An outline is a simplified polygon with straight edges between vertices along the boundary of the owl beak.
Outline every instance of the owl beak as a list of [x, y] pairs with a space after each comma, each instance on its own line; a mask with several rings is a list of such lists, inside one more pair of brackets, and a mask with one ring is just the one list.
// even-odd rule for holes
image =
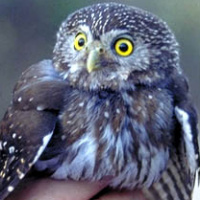
[[100, 55], [102, 54], [103, 50], [103, 48], [101, 47], [96, 47], [96, 48], [91, 50], [89, 53], [87, 60], [87, 69], [88, 73], [90, 73], [97, 70], [101, 68], [100, 61]]

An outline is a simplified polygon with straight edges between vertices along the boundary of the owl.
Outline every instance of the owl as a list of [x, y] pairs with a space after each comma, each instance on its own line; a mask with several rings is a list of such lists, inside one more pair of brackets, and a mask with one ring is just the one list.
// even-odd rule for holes
[[196, 191], [199, 184], [199, 155], [197, 121], [197, 115], [190, 96], [187, 80], [183, 73], [179, 63], [179, 46], [174, 35], [165, 22], [149, 12], [137, 8], [115, 3], [102, 3], [83, 8], [70, 15], [61, 25], [58, 32], [52, 60], [44, 60], [30, 67], [24, 72], [14, 88], [12, 102], [1, 122], [0, 129], [0, 200], [4, 199], [8, 194], [12, 192], [29, 171], [33, 170], [44, 173], [55, 179], [97, 181], [107, 177], [112, 177], [108, 187], [128, 190], [141, 189], [148, 200], [196, 200]]

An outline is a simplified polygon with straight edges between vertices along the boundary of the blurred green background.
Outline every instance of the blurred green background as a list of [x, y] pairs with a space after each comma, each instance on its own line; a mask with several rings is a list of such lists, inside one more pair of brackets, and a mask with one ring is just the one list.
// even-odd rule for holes
[[[43, 59], [47, 59], [52, 57], [52, 51], [54, 46], [56, 33], [61, 22], [66, 18], [68, 14], [84, 6], [90, 5], [99, 2], [107, 2], [109, 1], [87, 0], [32, 0], [0, 0], [0, 117], [2, 117], [11, 99], [12, 90], [15, 83], [21, 74], [21, 72], [31, 65]], [[119, 2], [139, 7], [147, 10], [159, 16], [166, 21], [173, 31], [174, 31], [181, 48], [181, 64], [190, 81], [190, 86], [194, 101], [200, 111], [200, 27], [200, 0], [145, 0], [115, 0], [115, 2]]]

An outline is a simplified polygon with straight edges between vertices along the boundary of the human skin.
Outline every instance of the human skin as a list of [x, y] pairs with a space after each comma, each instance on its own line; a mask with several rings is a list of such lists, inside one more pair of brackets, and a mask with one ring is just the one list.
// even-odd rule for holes
[[[88, 200], [91, 198], [100, 191], [107, 186], [108, 182], [109, 181], [93, 182], [88, 182], [80, 181], [82, 182], [68, 181], [60, 181], [49, 179], [40, 179], [23, 185], [23, 187], [9, 196], [6, 200]], [[142, 195], [142, 193], [138, 191], [133, 191], [135, 192], [112, 192], [102, 196], [97, 199], [102, 200], [145, 200], [145, 199]]]

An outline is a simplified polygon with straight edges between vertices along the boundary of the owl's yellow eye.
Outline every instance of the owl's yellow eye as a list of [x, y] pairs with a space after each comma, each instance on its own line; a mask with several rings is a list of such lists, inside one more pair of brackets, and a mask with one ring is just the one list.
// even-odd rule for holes
[[134, 47], [134, 46], [131, 40], [124, 38], [120, 38], [122, 39], [118, 39], [115, 43], [115, 50], [118, 55], [126, 57], [127, 56], [131, 55], [133, 51]]
[[78, 51], [82, 50], [84, 47], [87, 41], [87, 38], [85, 34], [83, 33], [78, 33], [75, 38], [74, 43], [74, 48]]

